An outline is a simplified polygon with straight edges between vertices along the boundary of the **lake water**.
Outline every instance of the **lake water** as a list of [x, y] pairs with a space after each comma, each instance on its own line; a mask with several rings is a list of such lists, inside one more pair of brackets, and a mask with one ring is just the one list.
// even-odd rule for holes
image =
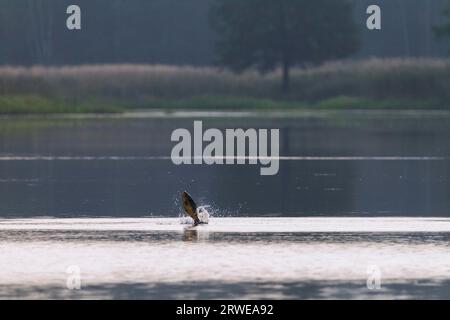
[[[443, 112], [357, 112], [278, 114], [261, 115], [241, 113], [179, 113], [150, 113], [97, 117], [0, 118], [0, 298], [329, 298], [450, 298], [450, 174], [450, 114]], [[174, 166], [168, 157], [173, 145], [170, 141], [171, 131], [177, 128], [192, 128], [194, 120], [203, 120], [204, 128], [280, 128], [280, 174], [270, 177], [259, 176], [259, 166]], [[187, 189], [200, 204], [209, 205], [213, 216], [209, 225], [192, 228], [181, 222], [180, 193]], [[66, 285], [69, 266], [76, 266], [81, 272], [82, 290], [69, 290]], [[380, 273], [381, 289], [369, 290], [366, 282], [374, 265]]]

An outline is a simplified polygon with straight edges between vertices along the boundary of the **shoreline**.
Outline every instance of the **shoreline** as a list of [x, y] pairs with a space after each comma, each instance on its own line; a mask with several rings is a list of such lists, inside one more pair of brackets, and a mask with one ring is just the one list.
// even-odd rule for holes
[[15, 119], [84, 119], [119, 119], [172, 118], [241, 118], [287, 118], [296, 117], [300, 118], [317, 117], [348, 116], [390, 116], [409, 117], [413, 118], [420, 117], [450, 117], [450, 110], [442, 109], [363, 109], [338, 110], [334, 109], [324, 110], [319, 110], [311, 108], [298, 110], [286, 109], [274, 110], [242, 110], [238, 111], [234, 110], [221, 110], [211, 109], [207, 110], [201, 109], [175, 109], [171, 110], [159, 109], [136, 109], [132, 111], [127, 111], [115, 113], [92, 113], [88, 112], [80, 113], [39, 113], [7, 114], [0, 113], [0, 120]]

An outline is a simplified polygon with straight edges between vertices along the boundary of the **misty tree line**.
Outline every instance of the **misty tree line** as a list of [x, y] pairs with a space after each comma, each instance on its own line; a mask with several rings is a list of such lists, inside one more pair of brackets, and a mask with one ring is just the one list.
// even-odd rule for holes
[[[0, 64], [65, 64], [129, 62], [145, 63], [192, 64], [198, 65], [208, 63], [208, 57], [213, 51], [208, 19], [209, 0], [71, 0], [0, 0]], [[76, 2], [82, 9], [82, 30], [74, 32], [66, 29], [66, 7]]]
[[[24, 65], [41, 64], [59, 64], [114, 63], [120, 62], [207, 65], [215, 62], [216, 56], [214, 47], [217, 37], [211, 26], [210, 6], [217, 0], [37, 0], [0, 0], [0, 64]], [[354, 21], [360, 29], [361, 47], [354, 57], [385, 56], [444, 56], [449, 52], [447, 43], [436, 38], [432, 27], [445, 23], [444, 9], [450, 5], [450, 0], [354, 0]], [[382, 31], [370, 31], [365, 28], [365, 9], [372, 4], [379, 4], [382, 8]], [[69, 31], [65, 26], [67, 5], [77, 3], [82, 9], [82, 23], [83, 27], [81, 31]]]

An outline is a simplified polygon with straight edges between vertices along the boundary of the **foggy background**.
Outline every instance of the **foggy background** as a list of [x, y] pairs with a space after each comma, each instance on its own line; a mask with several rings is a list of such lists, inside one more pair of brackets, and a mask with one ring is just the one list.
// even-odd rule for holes
[[[214, 47], [215, 35], [210, 26], [209, 7], [214, 0], [81, 0], [74, 1], [59, 0], [0, 0], [0, 65], [33, 65], [37, 64], [54, 65], [105, 63], [138, 63], [188, 65], [210, 65], [215, 63]], [[446, 41], [437, 39], [432, 29], [446, 20], [441, 13], [449, 5], [449, 0], [354, 0], [354, 17], [360, 27], [362, 38], [362, 48], [353, 58], [381, 57], [439, 57], [448, 56], [449, 50]], [[82, 31], [69, 31], [66, 27], [66, 7], [72, 4], [80, 5], [82, 12]], [[370, 31], [366, 29], [367, 7], [373, 4], [379, 5], [382, 10], [382, 31]]]

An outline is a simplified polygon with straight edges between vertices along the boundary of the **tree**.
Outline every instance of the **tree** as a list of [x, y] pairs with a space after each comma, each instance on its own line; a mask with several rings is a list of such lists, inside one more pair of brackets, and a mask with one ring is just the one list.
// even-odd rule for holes
[[216, 0], [211, 9], [211, 23], [218, 36], [216, 44], [219, 63], [239, 72], [251, 67], [255, 67], [263, 72], [269, 71], [278, 67], [282, 68], [282, 91], [287, 94], [290, 89], [290, 69], [295, 66], [303, 67], [309, 64], [318, 64], [326, 60], [343, 58], [357, 51], [359, 47], [359, 41], [357, 29], [353, 19], [352, 3], [346, 0]]
[[445, 9], [443, 13], [443, 17], [444, 15], [449, 21], [449, 22], [446, 23], [440, 26], [434, 28], [435, 34], [439, 37], [450, 37], [450, 12], [450, 7], [446, 9]]
[[53, 57], [54, 47], [54, 41], [53, 43], [54, 36], [53, 32], [55, 8], [52, 5], [52, 1], [40, 0], [28, 0], [26, 3], [28, 8], [31, 25], [33, 50], [32, 51], [36, 61], [40, 64], [50, 64]]

